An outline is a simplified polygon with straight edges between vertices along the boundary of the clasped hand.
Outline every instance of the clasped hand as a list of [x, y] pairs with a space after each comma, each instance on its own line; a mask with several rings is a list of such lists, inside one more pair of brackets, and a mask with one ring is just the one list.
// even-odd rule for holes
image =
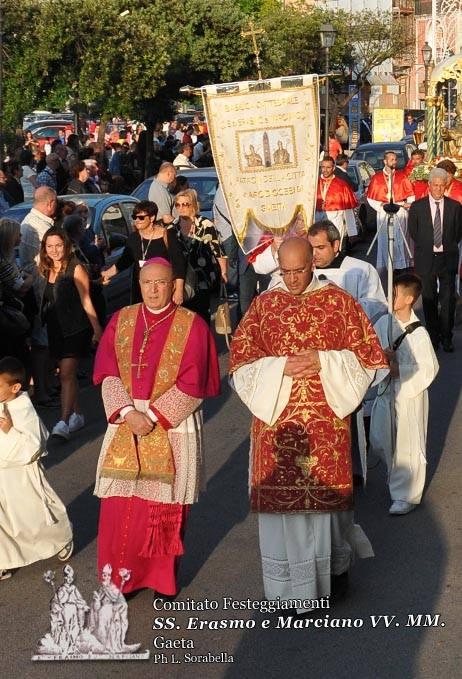
[[125, 420], [130, 429], [132, 433], [138, 436], [144, 436], [150, 433], [154, 429], [154, 424], [150, 418], [144, 413], [134, 410], [133, 410], [125, 415]]
[[321, 368], [318, 351], [313, 349], [308, 349], [289, 357], [286, 362], [284, 374], [290, 377], [298, 379], [310, 377], [314, 376], [320, 372]]

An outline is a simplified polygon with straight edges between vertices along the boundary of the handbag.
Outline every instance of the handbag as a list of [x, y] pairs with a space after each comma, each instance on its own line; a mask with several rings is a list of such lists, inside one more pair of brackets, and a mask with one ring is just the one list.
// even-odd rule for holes
[[227, 347], [230, 348], [230, 344], [229, 337], [232, 333], [232, 329], [229, 305], [224, 284], [221, 285], [221, 296], [225, 301], [218, 305], [215, 317], [215, 330], [217, 334], [224, 335]]
[[30, 324], [22, 310], [6, 304], [4, 302], [0, 302], [0, 328], [1, 332], [7, 334], [11, 338], [18, 338], [26, 335], [30, 328]]
[[197, 275], [195, 270], [189, 261], [189, 257], [188, 259], [186, 269], [184, 285], [184, 300], [187, 301], [191, 300], [195, 296], [197, 285]]

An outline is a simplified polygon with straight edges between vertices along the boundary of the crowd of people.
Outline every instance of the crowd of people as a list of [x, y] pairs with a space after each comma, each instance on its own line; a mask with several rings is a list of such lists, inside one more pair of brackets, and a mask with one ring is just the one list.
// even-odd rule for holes
[[[45, 186], [52, 188], [60, 195], [90, 193], [130, 193], [143, 179], [146, 173], [146, 130], [143, 125], [138, 125], [134, 132], [128, 124], [121, 137], [120, 132], [107, 134], [104, 142], [98, 142], [98, 128], [89, 126], [88, 133], [79, 136], [69, 129], [60, 129], [58, 137], [44, 141], [35, 140], [32, 133], [27, 130], [8, 147], [7, 158], [0, 170], [0, 217], [11, 207], [25, 200], [32, 199], [36, 187]], [[157, 126], [153, 142], [153, 152], [150, 157], [148, 174], [157, 174], [162, 163], [169, 162], [175, 165], [176, 170], [212, 166], [213, 161], [206, 123], [199, 116], [195, 116], [194, 121], [189, 125], [173, 122]]]
[[[63, 205], [59, 214], [56, 187], [45, 183], [55, 176], [60, 158], [54, 151], [36, 180], [34, 206], [21, 225], [0, 220], [1, 323], [25, 321], [23, 333], [1, 349], [0, 372], [0, 436], [7, 444], [0, 456], [0, 467], [20, 466], [39, 459], [46, 443], [27, 394], [29, 383], [24, 364], [33, 376], [35, 404], [55, 405], [48, 380], [55, 369], [59, 374], [61, 415], [51, 434], [66, 439], [85, 425], [78, 399], [78, 363], [94, 343], [97, 349], [93, 382], [101, 385], [108, 427], [98, 463], [95, 493], [101, 501], [98, 535], [98, 572], [108, 563], [122, 563], [133, 573], [124, 591], [149, 587], [167, 596], [178, 592], [177, 573], [190, 506], [198, 500], [203, 461], [201, 408], [203, 399], [219, 394], [220, 382], [215, 341], [210, 330], [211, 312], [222, 285], [238, 285], [241, 321], [234, 334], [230, 355], [230, 382], [251, 413], [250, 507], [257, 513], [265, 597], [295, 602], [298, 614], [307, 613], [302, 601], [344, 596], [354, 556], [373, 556], [372, 547], [353, 516], [353, 477], [367, 474], [367, 447], [364, 420], [370, 417], [369, 447], [383, 458], [389, 470], [390, 515], [405, 515], [419, 507], [424, 489], [429, 387], [438, 373], [437, 349], [452, 353], [456, 282], [462, 227], [462, 210], [450, 165], [431, 170], [426, 189], [417, 201], [412, 170], [422, 156], [414, 153], [411, 167], [398, 172], [395, 153], [386, 152], [383, 171], [374, 175], [366, 197], [377, 214], [378, 245], [377, 268], [346, 253], [358, 237], [355, 190], [343, 176], [347, 158], [324, 156], [318, 183], [315, 222], [283, 237], [264, 238], [251, 257], [244, 256], [235, 239], [221, 189], [215, 198], [214, 222], [201, 216], [195, 190], [171, 191], [183, 163], [195, 162], [188, 131], [173, 127], [180, 162], [165, 159], [150, 187], [148, 200], [137, 203], [133, 211], [134, 228], [116, 265], [104, 270], [104, 243], [94, 243], [87, 229], [85, 204]], [[55, 554], [65, 561], [73, 552], [66, 515], [61, 511], [57, 527], [31, 558], [12, 536], [0, 556], [0, 579], [9, 577], [12, 569]], [[113, 315], [106, 327], [95, 291], [132, 266], [131, 304]], [[387, 264], [387, 203], [399, 204], [395, 217], [393, 311], [390, 316], [380, 275]], [[72, 181], [77, 190], [91, 180], [86, 162], [77, 158]], [[22, 426], [15, 412], [20, 405], [30, 411], [30, 425]], [[426, 329], [412, 310], [422, 294]], [[264, 275], [268, 291], [255, 298], [257, 275]], [[31, 541], [31, 526], [23, 526], [21, 541]], [[20, 457], [18, 436], [31, 443]], [[19, 245], [19, 267], [12, 253]], [[11, 514], [22, 511], [11, 502]]]

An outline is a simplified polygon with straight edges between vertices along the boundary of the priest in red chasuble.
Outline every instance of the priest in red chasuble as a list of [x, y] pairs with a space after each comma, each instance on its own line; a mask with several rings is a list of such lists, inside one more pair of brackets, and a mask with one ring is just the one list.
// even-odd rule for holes
[[358, 202], [355, 194], [348, 183], [334, 174], [335, 170], [335, 160], [327, 155], [321, 162], [321, 173], [318, 181], [316, 205], [316, 221], [327, 218], [336, 226], [340, 233], [341, 237], [341, 247], [345, 236], [354, 239], [358, 234], [354, 212], [354, 208], [358, 207]]
[[177, 593], [176, 575], [179, 557], [183, 554], [183, 537], [189, 506], [197, 500], [202, 478], [202, 399], [219, 394], [220, 377], [214, 340], [206, 323], [194, 313], [171, 302], [174, 286], [171, 265], [161, 257], [147, 261], [139, 273], [143, 303], [124, 308], [113, 316], [100, 342], [95, 363], [94, 382], [102, 385], [102, 395], [108, 421], [108, 427], [98, 462], [95, 493], [101, 500], [98, 536], [98, 573], [109, 562], [117, 575], [120, 568], [130, 569], [131, 577], [123, 588], [126, 592], [148, 587], [168, 596]]
[[370, 205], [377, 212], [377, 227], [378, 231], [377, 248], [377, 262], [376, 267], [381, 274], [387, 268], [388, 254], [388, 237], [387, 230], [388, 216], [383, 207], [385, 203], [392, 202], [401, 206], [399, 212], [394, 215], [394, 236], [393, 269], [398, 270], [406, 269], [412, 266], [413, 260], [413, 244], [407, 229], [408, 210], [415, 197], [413, 187], [404, 170], [397, 170], [397, 157], [394, 152], [388, 151], [384, 155], [384, 167], [382, 172], [378, 171], [372, 178], [367, 190], [367, 198]]
[[327, 281], [319, 281], [312, 272], [312, 250], [308, 241], [291, 237], [279, 248], [279, 261], [283, 282], [282, 287], [268, 291], [256, 298], [235, 333], [231, 347], [230, 370], [235, 390], [254, 416], [251, 429], [250, 494], [251, 508], [259, 515], [259, 532], [265, 594], [268, 599], [314, 599], [334, 593], [345, 586], [353, 555], [373, 556], [372, 548], [363, 532], [353, 521], [353, 498], [349, 416], [359, 405], [377, 369], [387, 369], [387, 362], [373, 328], [358, 303], [346, 292]]

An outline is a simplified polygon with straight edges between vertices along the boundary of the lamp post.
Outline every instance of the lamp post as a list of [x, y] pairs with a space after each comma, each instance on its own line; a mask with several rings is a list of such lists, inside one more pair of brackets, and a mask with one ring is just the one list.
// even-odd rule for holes
[[425, 71], [424, 80], [424, 87], [425, 99], [428, 95], [428, 85], [429, 87], [428, 76], [429, 69], [432, 59], [432, 49], [428, 42], [425, 43], [422, 49], [422, 55], [424, 66]]
[[3, 4], [2, 0], [0, 0], [0, 164], [3, 163], [4, 156], [3, 113], [3, 108], [4, 104], [3, 99]]
[[320, 30], [321, 45], [325, 52], [326, 75], [325, 80], [325, 138], [324, 149], [326, 154], [328, 154], [329, 148], [329, 80], [328, 76], [329, 70], [329, 50], [334, 45], [336, 37], [336, 31], [332, 24], [328, 23], [321, 25]]

